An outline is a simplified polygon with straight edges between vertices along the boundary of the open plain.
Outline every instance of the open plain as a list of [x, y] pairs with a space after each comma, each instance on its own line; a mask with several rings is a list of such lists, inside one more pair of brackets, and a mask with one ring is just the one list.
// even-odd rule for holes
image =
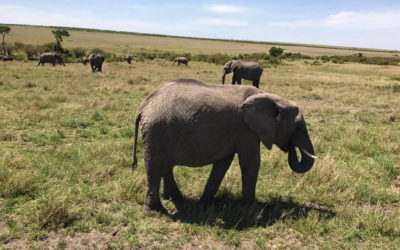
[[[261, 165], [256, 194], [257, 203], [241, 204], [241, 176], [236, 157], [224, 180], [214, 204], [204, 207], [197, 202], [203, 190], [211, 167], [191, 168], [177, 166], [174, 172], [179, 186], [187, 200], [177, 205], [167, 199], [162, 201], [169, 212], [169, 216], [146, 217], [142, 211], [146, 187], [146, 178], [141, 141], [138, 150], [138, 167], [132, 173], [131, 165], [135, 113], [141, 101], [161, 83], [179, 77], [193, 78], [211, 84], [221, 84], [222, 65], [193, 61], [187, 66], [173, 64], [169, 61], [161, 59], [127, 62], [107, 62], [107, 57], [101, 73], [91, 73], [89, 66], [71, 62], [65, 66], [36, 66], [37, 62], [0, 62], [0, 249], [43, 248], [77, 249], [182, 248], [250, 249], [257, 248], [379, 248], [399, 249], [400, 245], [400, 66], [321, 62], [310, 60], [284, 60], [277, 66], [265, 66], [259, 88], [297, 102], [305, 117], [318, 159], [312, 170], [302, 175], [293, 173], [287, 165], [287, 156], [276, 147], [269, 151], [262, 146]], [[187, 43], [186, 39], [138, 36], [149, 41], [136, 46], [118, 38], [115, 46], [102, 46], [102, 41], [88, 45], [77, 44], [76, 47], [97, 47], [122, 54], [148, 45], [150, 49], [196, 53], [214, 53], [219, 51], [212, 43], [217, 43], [231, 54], [259, 52], [268, 52], [264, 45], [197, 40]], [[75, 41], [84, 39], [79, 31], [73, 31], [64, 46], [73, 47]], [[118, 34], [82, 31], [82, 35], [113, 36]], [[306, 54], [312, 47], [290, 47], [292, 51]], [[25, 34], [35, 34], [35, 27], [25, 28]], [[332, 55], [332, 49], [327, 49], [318, 55]], [[355, 53], [344, 49], [337, 49], [338, 54]], [[118, 35], [128, 37], [133, 44], [136, 38], [129, 35]], [[393, 57], [391, 52], [362, 52], [367, 53], [384, 53]], [[169, 38], [172, 44], [158, 41]]]

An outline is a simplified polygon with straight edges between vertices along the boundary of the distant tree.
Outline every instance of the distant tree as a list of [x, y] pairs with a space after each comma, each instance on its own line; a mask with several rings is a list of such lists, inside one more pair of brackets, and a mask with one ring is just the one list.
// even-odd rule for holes
[[69, 37], [70, 35], [68, 31], [66, 30], [52, 30], [52, 32], [56, 40], [56, 51], [63, 52], [63, 49], [61, 43], [63, 41], [63, 37]]
[[285, 49], [275, 47], [271, 47], [269, 51], [269, 54], [274, 57], [278, 57], [278, 56], [282, 55], [282, 54], [284, 50]]
[[9, 26], [1, 25], [0, 26], [0, 33], [2, 36], [2, 54], [5, 55], [6, 55], [6, 47], [5, 38], [7, 34], [11, 31], [11, 28]]

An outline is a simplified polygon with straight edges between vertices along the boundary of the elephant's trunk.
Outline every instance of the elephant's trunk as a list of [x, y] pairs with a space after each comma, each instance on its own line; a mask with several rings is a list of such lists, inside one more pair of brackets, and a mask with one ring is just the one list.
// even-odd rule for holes
[[288, 158], [288, 162], [290, 167], [294, 172], [299, 173], [304, 173], [311, 169], [314, 163], [314, 159], [316, 158], [314, 155], [314, 150], [311, 141], [308, 141], [307, 143], [300, 148], [301, 156], [301, 162], [299, 162], [294, 145], [290, 145], [289, 149]]
[[222, 82], [223, 86], [225, 82], [225, 74], [226, 76], [225, 71], [222, 76]]

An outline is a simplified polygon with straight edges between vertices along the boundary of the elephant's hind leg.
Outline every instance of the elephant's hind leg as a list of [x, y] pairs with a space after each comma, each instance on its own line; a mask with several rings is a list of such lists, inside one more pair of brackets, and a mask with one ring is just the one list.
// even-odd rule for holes
[[168, 170], [170, 166], [165, 166], [165, 164], [153, 161], [147, 161], [145, 158], [146, 165], [148, 185], [148, 189], [146, 195], [144, 209], [145, 214], [150, 216], [155, 214], [155, 212], [160, 212], [166, 214], [168, 214], [167, 210], [163, 206], [160, 200], [160, 190], [161, 178], [166, 174], [166, 170]]
[[163, 177], [163, 187], [164, 191], [163, 194], [163, 198], [166, 199], [172, 198], [172, 200], [176, 201], [184, 199], [175, 181], [173, 173], [173, 168], [171, 168]]
[[159, 195], [160, 184], [162, 175], [149, 175], [148, 173], [148, 189], [146, 195], [144, 209], [145, 214], [150, 216], [155, 214], [155, 212], [160, 212], [166, 214], [168, 213], [161, 203]]
[[214, 199], [214, 196], [219, 188], [224, 177], [232, 162], [234, 155], [235, 154], [232, 154], [218, 161], [213, 164], [213, 167], [208, 180], [203, 194], [200, 200], [200, 201], [205, 202], [210, 201]]

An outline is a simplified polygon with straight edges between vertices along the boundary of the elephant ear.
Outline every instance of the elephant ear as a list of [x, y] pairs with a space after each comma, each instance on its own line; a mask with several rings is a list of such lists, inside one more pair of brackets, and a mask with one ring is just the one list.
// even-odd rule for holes
[[279, 127], [280, 115], [282, 108], [275, 100], [276, 96], [269, 94], [265, 93], [261, 93], [248, 97], [242, 104], [240, 109], [244, 122], [255, 132], [266, 148], [270, 150], [272, 147], [278, 127]]
[[231, 67], [231, 71], [234, 72], [237, 70], [238, 66], [238, 61], [234, 60], [233, 60], [230, 66]]

